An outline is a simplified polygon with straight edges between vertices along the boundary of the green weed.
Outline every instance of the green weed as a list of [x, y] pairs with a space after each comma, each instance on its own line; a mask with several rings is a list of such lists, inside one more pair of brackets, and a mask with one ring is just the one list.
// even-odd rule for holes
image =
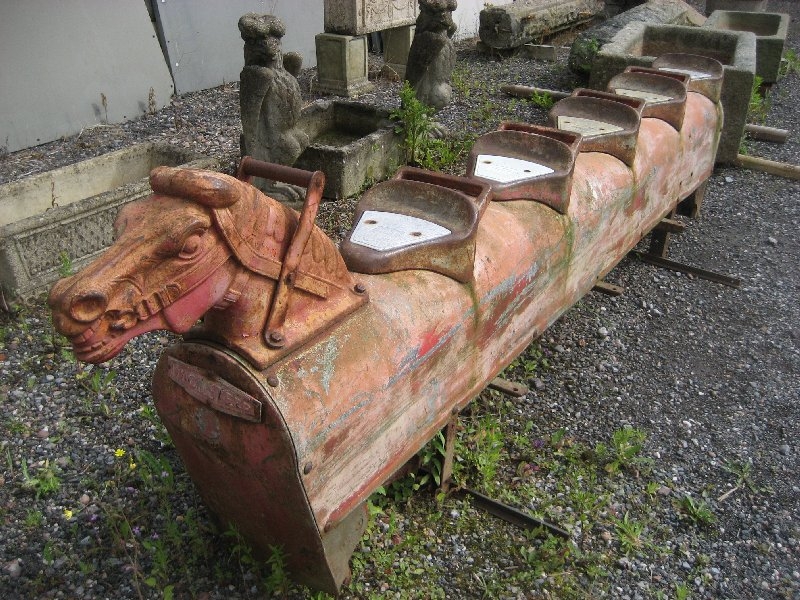
[[716, 518], [713, 511], [706, 501], [702, 499], [695, 499], [686, 493], [677, 503], [677, 507], [682, 514], [696, 525], [705, 526], [709, 526], [715, 522]]
[[616, 519], [614, 524], [616, 533], [619, 541], [621, 549], [625, 555], [638, 554], [647, 544], [644, 536], [645, 526], [643, 523], [635, 521], [631, 518], [627, 511], [622, 519]]
[[722, 502], [735, 492], [742, 489], [749, 490], [752, 494], [765, 493], [769, 493], [773, 490], [767, 486], [759, 486], [753, 481], [752, 464], [750, 461], [742, 462], [733, 461], [727, 462], [723, 465], [723, 469], [737, 477], [734, 487], [723, 494], [716, 501]]
[[27, 509], [24, 523], [26, 527], [31, 528], [37, 528], [41, 526], [44, 522], [44, 516], [42, 512], [38, 510], [32, 509]]
[[766, 120], [769, 110], [769, 103], [766, 95], [762, 93], [763, 77], [756, 75], [753, 80], [748, 108], [748, 117], [750, 121], [763, 124]]
[[66, 251], [61, 251], [58, 256], [59, 262], [59, 266], [58, 273], [61, 278], [65, 278], [69, 277], [74, 274], [74, 266], [72, 261], [69, 255]]
[[156, 411], [150, 404], [144, 405], [140, 408], [139, 415], [153, 426], [155, 430], [154, 435], [155, 439], [160, 442], [164, 447], [170, 447], [174, 445], [163, 423], [160, 419]]
[[22, 488], [33, 491], [37, 500], [41, 497], [56, 493], [60, 488], [60, 480], [54, 467], [50, 465], [49, 460], [45, 460], [44, 464], [38, 468], [35, 476], [30, 475], [25, 461], [23, 459], [21, 466], [23, 478]]
[[546, 92], [533, 92], [528, 99], [530, 103], [542, 109], [546, 110], [550, 110], [554, 105], [555, 101], [552, 95]]
[[787, 48], [784, 52], [779, 70], [779, 78], [783, 78], [793, 73], [800, 73], [800, 57], [795, 50], [791, 48]]
[[435, 111], [418, 100], [411, 85], [406, 81], [400, 91], [401, 107], [390, 114], [391, 118], [399, 121], [395, 131], [402, 134], [406, 163], [431, 170], [440, 171], [455, 163], [468, 151], [473, 140], [469, 135], [459, 139], [443, 139], [435, 136], [437, 126], [433, 119]]
[[686, 584], [676, 584], [675, 595], [675, 600], [687, 600], [691, 597], [690, 588]]
[[600, 443], [595, 446], [595, 453], [598, 459], [603, 462], [605, 470], [610, 474], [614, 475], [622, 471], [627, 471], [637, 474], [642, 471], [647, 470], [652, 466], [652, 460], [641, 455], [646, 435], [644, 431], [629, 426], [615, 431], [612, 435], [610, 447]]
[[114, 396], [115, 390], [113, 383], [117, 373], [113, 370], [105, 371], [101, 369], [94, 369], [91, 375], [81, 381], [81, 385], [87, 390], [97, 395], [101, 394]]
[[496, 483], [496, 474], [505, 451], [504, 437], [499, 421], [492, 415], [485, 415], [476, 421], [468, 422], [456, 444], [456, 460], [464, 463], [476, 473], [478, 481], [489, 491], [494, 490]]

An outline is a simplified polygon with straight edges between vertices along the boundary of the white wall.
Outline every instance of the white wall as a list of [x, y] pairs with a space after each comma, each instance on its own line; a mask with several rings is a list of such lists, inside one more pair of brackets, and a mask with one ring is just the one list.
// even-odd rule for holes
[[170, 67], [177, 93], [181, 93], [214, 87], [224, 82], [237, 81], [243, 65], [243, 44], [237, 24], [241, 15], [250, 12], [274, 14], [284, 22], [287, 32], [282, 41], [283, 51], [297, 51], [303, 56], [304, 66], [316, 65], [314, 36], [323, 30], [323, 0], [230, 0], [209, 2], [205, 0], [152, 0], [157, 18], [160, 36], [168, 54]]
[[[455, 36], [458, 40], [473, 37], [477, 37], [479, 26], [479, 14], [489, 2], [482, 0], [458, 0], [457, 8], [454, 12], [453, 17], [455, 22], [459, 29]], [[513, 0], [493, 0], [490, 4], [494, 6], [501, 6], [506, 4], [510, 4]]]
[[0, 2], [0, 147], [12, 151], [44, 143], [65, 135], [75, 134], [85, 127], [105, 122], [118, 122], [138, 117], [149, 109], [151, 94], [156, 109], [166, 106], [172, 94], [172, 82], [144, 3], [125, 0], [72, 0], [66, 3], [47, 0], [5, 1]]
[[[102, 122], [119, 122], [135, 118], [148, 109], [150, 87], [154, 90], [156, 108], [166, 105], [172, 92], [171, 72], [177, 93], [209, 88], [238, 79], [243, 63], [243, 44], [237, 26], [239, 17], [246, 12], [273, 13], [284, 21], [288, 32], [283, 39], [283, 51], [298, 51], [303, 57], [305, 67], [316, 66], [314, 37], [323, 31], [324, 0], [79, 0], [58, 3], [51, 0], [0, 0], [0, 147], [11, 151], [40, 144]], [[476, 36], [483, 0], [460, 0], [453, 17], [458, 27], [457, 40]], [[146, 1], [152, 4], [162, 42], [167, 49], [169, 72], [146, 9]], [[493, 4], [507, 4], [512, 0], [495, 0]]]
[[[152, 0], [157, 17], [163, 44], [167, 49], [170, 65], [177, 92], [181, 93], [214, 87], [226, 81], [237, 81], [243, 63], [242, 43], [237, 26], [238, 18], [246, 12], [271, 13], [282, 19], [288, 31], [282, 41], [283, 51], [298, 51], [303, 57], [304, 67], [316, 66], [314, 37], [324, 29], [324, 0], [227, 0], [223, 2], [210, 2], [202, 0]], [[460, 0], [453, 16], [458, 28], [456, 39], [462, 39], [477, 36], [480, 12], [484, 6], [483, 0]], [[494, 5], [508, 4], [513, 0], [495, 0]]]

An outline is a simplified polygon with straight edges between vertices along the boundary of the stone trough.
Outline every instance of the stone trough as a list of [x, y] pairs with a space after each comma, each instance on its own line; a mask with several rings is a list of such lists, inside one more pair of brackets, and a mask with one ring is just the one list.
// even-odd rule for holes
[[721, 10], [753, 12], [763, 12], [767, 9], [768, 0], [706, 0], [705, 14], [710, 15], [717, 10]]
[[756, 36], [750, 31], [728, 31], [716, 29], [668, 25], [657, 25], [635, 22], [623, 28], [595, 57], [590, 78], [590, 88], [605, 89], [611, 79], [629, 66], [651, 67], [658, 56], [668, 53], [682, 53], [701, 56], [717, 60], [723, 65], [724, 70], [721, 97], [724, 114], [724, 122], [716, 162], [731, 163], [736, 160], [744, 129], [756, 65]]
[[756, 75], [762, 78], [764, 83], [773, 83], [777, 81], [782, 56], [790, 21], [790, 15], [781, 13], [731, 11], [717, 10], [709, 17], [704, 26], [712, 29], [735, 31], [749, 31], [756, 35]]
[[396, 170], [401, 161], [401, 138], [394, 130], [395, 124], [389, 117], [389, 110], [353, 102], [320, 100], [304, 109], [300, 124], [312, 141], [293, 166], [311, 171], [320, 170], [326, 174], [324, 197], [334, 199], [347, 198], [360, 192], [366, 184], [384, 180]]
[[150, 170], [158, 165], [215, 168], [216, 161], [183, 149], [160, 143], [144, 143], [0, 186], [0, 285], [6, 297], [30, 297], [42, 292], [62, 275], [64, 256], [78, 270], [96, 258], [113, 241], [112, 224], [121, 205], [149, 194], [151, 190], [147, 178]]

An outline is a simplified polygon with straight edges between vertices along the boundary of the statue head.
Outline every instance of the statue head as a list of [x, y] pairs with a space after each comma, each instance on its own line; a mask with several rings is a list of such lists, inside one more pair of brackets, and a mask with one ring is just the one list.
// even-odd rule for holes
[[457, 7], [457, 0], [419, 0], [420, 13], [417, 22], [417, 28], [426, 31], [430, 31], [438, 33], [445, 33], [448, 37], [452, 37], [458, 29], [452, 18], [452, 13]]
[[285, 35], [286, 29], [281, 20], [274, 16], [254, 13], [247, 13], [239, 19], [238, 25], [244, 44], [244, 60], [246, 66], [281, 67], [281, 38]]

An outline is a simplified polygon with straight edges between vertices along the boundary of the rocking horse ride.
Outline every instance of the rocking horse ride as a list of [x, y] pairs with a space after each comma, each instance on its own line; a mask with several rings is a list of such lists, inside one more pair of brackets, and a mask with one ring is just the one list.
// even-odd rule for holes
[[[336, 593], [349, 574], [348, 561], [366, 526], [365, 499], [409, 460], [535, 338], [596, 284], [641, 238], [704, 183], [713, 168], [722, 119], [718, 93], [722, 70], [701, 74], [692, 58], [674, 55], [669, 72], [637, 68], [635, 74], [611, 82], [616, 94], [579, 90], [552, 108], [549, 127], [508, 123], [475, 141], [464, 178], [408, 168], [365, 192], [357, 206], [353, 228], [339, 249], [314, 223], [325, 176], [243, 158], [237, 178], [211, 172], [158, 168], [151, 173], [152, 196], [123, 207], [115, 224], [116, 242], [93, 265], [53, 286], [49, 300], [57, 330], [69, 338], [79, 359], [98, 363], [114, 357], [133, 336], [159, 328], [184, 334], [184, 339], [163, 352], [153, 378], [155, 406], [201, 496], [224, 527], [232, 523], [257, 550], [281, 545], [292, 577], [310, 587]], [[248, 184], [252, 175], [308, 188], [305, 203], [298, 215]], [[692, 76], [674, 74], [683, 62], [691, 66]]]

